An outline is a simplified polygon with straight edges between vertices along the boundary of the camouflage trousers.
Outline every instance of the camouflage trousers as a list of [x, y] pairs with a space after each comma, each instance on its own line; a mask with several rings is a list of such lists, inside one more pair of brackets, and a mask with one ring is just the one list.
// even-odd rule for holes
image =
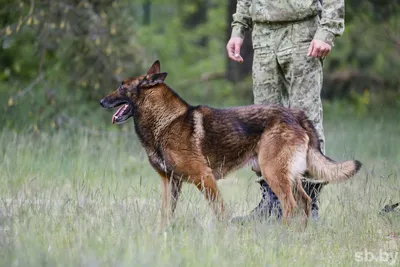
[[[255, 23], [253, 27], [252, 36], [254, 54], [252, 76], [253, 74], [253, 91], [255, 104], [275, 104], [287, 107], [302, 109], [314, 124], [321, 141], [321, 149], [325, 153], [325, 140], [323, 128], [323, 111], [321, 97], [320, 97], [323, 79], [323, 60], [319, 58], [315, 58], [307, 56], [308, 49], [318, 25], [318, 17], [296, 22], [266, 24], [268, 23]], [[324, 184], [316, 184], [303, 182], [303, 187], [312, 199], [312, 209], [318, 209], [316, 202], [320, 191]], [[276, 195], [270, 198], [277, 200]]]
[[323, 123], [322, 104], [320, 95], [322, 87], [323, 77], [322, 59], [318, 58], [308, 57], [307, 52], [318, 25], [318, 17], [296, 22], [266, 24], [268, 23], [254, 23], [252, 34], [253, 47], [254, 51], [253, 67], [252, 71], [254, 100], [255, 104], [273, 104], [282, 105], [286, 107], [302, 109], [314, 124], [317, 130], [321, 144], [322, 151], [325, 152], [325, 139], [323, 129]]

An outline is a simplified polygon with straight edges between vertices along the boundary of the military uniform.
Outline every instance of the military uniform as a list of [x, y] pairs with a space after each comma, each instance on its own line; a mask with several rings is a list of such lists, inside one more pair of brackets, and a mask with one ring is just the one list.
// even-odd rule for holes
[[[312, 39], [318, 39], [333, 46], [335, 37], [340, 36], [344, 30], [344, 0], [326, 0], [322, 3], [317, 0], [272, 0], [268, 1], [254, 0], [238, 0], [236, 12], [233, 16], [232, 29], [232, 37], [244, 38], [246, 32], [252, 30], [252, 39], [254, 54], [252, 75], [254, 100], [255, 104], [277, 104], [289, 107], [302, 109], [314, 123], [320, 139], [323, 152], [325, 151], [325, 141], [323, 127], [323, 111], [320, 97], [323, 79], [323, 59], [306, 56]], [[280, 213], [279, 203], [275, 195], [265, 182], [260, 182], [263, 193], [263, 198], [259, 206], [255, 209], [255, 213], [270, 214], [273, 203], [277, 205]], [[313, 201], [312, 208], [314, 214], [318, 215], [317, 196], [322, 186], [317, 184], [302, 184]]]

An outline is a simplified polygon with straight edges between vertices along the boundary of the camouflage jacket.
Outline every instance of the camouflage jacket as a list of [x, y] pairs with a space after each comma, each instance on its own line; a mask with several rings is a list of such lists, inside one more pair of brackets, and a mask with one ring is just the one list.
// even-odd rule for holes
[[320, 2], [322, 0], [237, 0], [236, 14], [233, 14], [232, 31], [232, 37], [239, 37], [244, 38], [245, 32], [251, 29], [254, 22], [284, 22], [300, 20], [316, 15], [320, 14], [320, 23], [313, 39], [321, 40], [332, 45], [335, 37], [342, 35], [344, 31], [344, 9], [345, 7], [344, 0], [324, 0], [322, 5]]

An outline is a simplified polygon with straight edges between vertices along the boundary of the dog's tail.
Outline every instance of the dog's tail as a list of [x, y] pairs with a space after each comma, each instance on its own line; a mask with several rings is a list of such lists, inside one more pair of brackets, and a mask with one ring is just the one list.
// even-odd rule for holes
[[307, 162], [308, 171], [314, 179], [310, 181], [316, 183], [331, 182], [338, 182], [346, 180], [354, 176], [360, 169], [362, 165], [358, 160], [350, 160], [342, 162], [336, 162], [329, 158], [325, 156], [318, 150], [312, 147], [308, 149]]
[[350, 160], [342, 162], [337, 162], [329, 158], [323, 154], [321, 150], [320, 143], [316, 130], [311, 121], [303, 115], [301, 119], [301, 124], [303, 128], [307, 131], [309, 138], [309, 146], [307, 156], [307, 171], [312, 175], [310, 180], [307, 176], [306, 180], [314, 183], [337, 182], [344, 181], [354, 176], [360, 169], [362, 165], [360, 161], [356, 160]]

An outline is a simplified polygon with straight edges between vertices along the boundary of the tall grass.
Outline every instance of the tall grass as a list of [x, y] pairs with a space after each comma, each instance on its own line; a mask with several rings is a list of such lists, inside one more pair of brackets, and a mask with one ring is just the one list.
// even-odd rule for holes
[[[380, 216], [379, 212], [386, 203], [400, 201], [399, 164], [400, 129], [395, 118], [362, 120], [348, 119], [344, 121], [332, 119], [325, 127], [327, 144], [327, 154], [337, 160], [356, 158], [363, 162], [363, 168], [355, 178], [345, 183], [328, 185], [322, 191], [319, 221], [311, 223], [303, 233], [297, 229], [284, 227], [274, 221], [263, 223], [255, 222], [245, 225], [226, 225], [217, 222], [202, 195], [192, 185], [185, 185], [172, 223], [165, 230], [159, 227], [160, 190], [159, 177], [150, 167], [134, 133], [109, 132], [96, 135], [81, 131], [63, 131], [55, 134], [37, 133], [17, 133], [3, 130], [0, 135], [0, 266], [379, 266], [400, 265], [400, 256], [390, 259], [388, 255], [399, 251], [400, 215], [395, 213]], [[228, 209], [233, 216], [248, 213], [258, 202], [260, 195], [255, 175], [248, 169], [243, 169], [218, 182]]]

